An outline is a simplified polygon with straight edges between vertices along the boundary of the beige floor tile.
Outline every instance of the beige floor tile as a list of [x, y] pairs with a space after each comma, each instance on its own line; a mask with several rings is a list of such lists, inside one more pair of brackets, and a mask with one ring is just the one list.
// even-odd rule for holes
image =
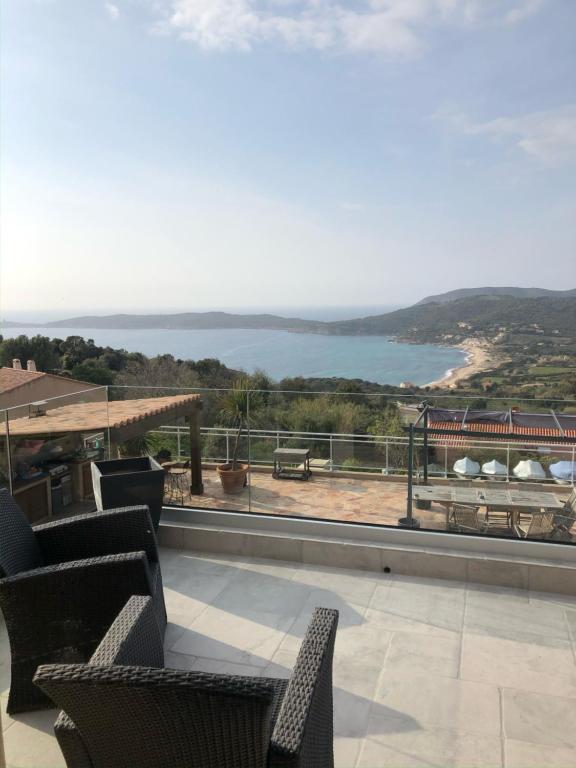
[[380, 668], [376, 666], [370, 666], [363, 663], [357, 663], [349, 661], [339, 661], [335, 663], [333, 678], [333, 683], [336, 688], [366, 699], [372, 701], [377, 687], [381, 672]]
[[576, 752], [574, 748], [559, 747], [512, 740], [505, 740], [504, 748], [505, 762], [505, 768], [573, 768], [576, 763]]
[[334, 595], [358, 605], [367, 607], [378, 584], [388, 583], [390, 579], [384, 579], [378, 574], [351, 571], [347, 569], [341, 569], [304, 566], [294, 571], [293, 580], [306, 586], [319, 593], [325, 592], [327, 596]]
[[363, 624], [358, 626], [344, 627], [337, 632], [334, 657], [336, 664], [353, 662], [359, 665], [381, 668], [388, 652], [392, 638], [392, 633], [385, 630], [381, 627], [373, 624]]
[[310, 594], [310, 588], [282, 575], [257, 572], [247, 569], [243, 569], [232, 582], [228, 583], [212, 601], [213, 605], [225, 611], [235, 611], [239, 605], [244, 605], [254, 611], [260, 611], [285, 615], [293, 617], [301, 612]]
[[527, 593], [517, 593], [511, 590], [488, 590], [468, 591], [464, 628], [465, 632], [529, 643], [536, 643], [545, 647], [554, 646], [558, 640], [562, 644], [570, 640], [563, 606], [555, 604], [541, 602], [537, 604], [529, 601]]
[[239, 607], [236, 613], [231, 613], [210, 606], [192, 623], [171, 647], [172, 652], [222, 660], [226, 662], [239, 663], [263, 667], [267, 666], [271, 657], [278, 648], [291, 622], [290, 618], [267, 613], [245, 610]]
[[557, 697], [505, 688], [502, 693], [503, 718], [504, 736], [508, 739], [553, 746], [557, 748], [572, 749], [576, 756], [576, 709], [573, 699]]
[[18, 715], [13, 724], [3, 733], [7, 768], [65, 768], [65, 761], [53, 733], [53, 726], [59, 710], [46, 710]]
[[400, 672], [430, 674], [455, 678], [459, 676], [459, 670], [461, 646], [461, 638], [459, 634], [454, 633], [443, 636], [437, 636], [431, 635], [424, 638], [421, 634], [409, 632], [393, 632], [390, 648], [385, 660], [385, 669]]
[[389, 588], [385, 586], [377, 586], [366, 614], [367, 623], [374, 623], [391, 631], [399, 631], [414, 632], [422, 634], [441, 635], [460, 633], [464, 616], [465, 594], [464, 587], [453, 587], [444, 588], [435, 584], [429, 587], [419, 583], [412, 584], [404, 582], [395, 583]]
[[500, 736], [500, 711], [499, 692], [496, 686], [445, 677], [406, 672], [402, 670], [389, 672], [385, 670], [380, 679], [375, 698], [376, 703], [386, 706], [390, 711], [390, 718], [395, 713], [400, 717], [411, 717], [424, 728], [431, 729], [435, 727], [488, 735]]
[[364, 743], [358, 763], [358, 768], [501, 768], [502, 764], [500, 739], [493, 736], [439, 729], [425, 730], [417, 727], [404, 729], [395, 727], [398, 721], [381, 719], [372, 723], [370, 732]]
[[562, 644], [558, 641], [552, 646], [516, 641], [465, 632], [463, 637], [461, 671], [460, 675], [463, 679], [489, 683], [503, 687], [514, 688], [576, 699], [576, 666], [571, 645], [568, 641]]
[[355, 768], [360, 750], [363, 743], [362, 739], [340, 737], [336, 737], [334, 741], [334, 768]]

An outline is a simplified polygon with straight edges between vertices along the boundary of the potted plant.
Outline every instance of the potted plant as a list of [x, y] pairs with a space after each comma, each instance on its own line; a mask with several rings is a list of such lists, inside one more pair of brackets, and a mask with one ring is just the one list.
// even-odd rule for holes
[[236, 431], [231, 461], [217, 466], [217, 471], [225, 493], [240, 493], [247, 483], [247, 475], [250, 465], [238, 462], [238, 454], [242, 430], [247, 428], [249, 412], [253, 412], [259, 401], [257, 393], [249, 391], [250, 382], [248, 378], [240, 378], [235, 381], [232, 388], [223, 396], [221, 404], [221, 414], [224, 420], [234, 427]]

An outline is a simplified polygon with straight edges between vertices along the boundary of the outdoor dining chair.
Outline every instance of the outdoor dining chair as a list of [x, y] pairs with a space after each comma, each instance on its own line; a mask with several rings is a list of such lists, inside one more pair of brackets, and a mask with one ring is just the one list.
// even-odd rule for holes
[[524, 522], [522, 520], [515, 525], [515, 530], [518, 537], [525, 539], [546, 539], [551, 535], [554, 529], [554, 523], [555, 513], [552, 511], [543, 510], [533, 513], [528, 521]]
[[572, 541], [573, 537], [573, 529], [576, 522], [576, 490], [573, 490], [565, 504], [564, 510], [560, 513], [556, 513], [554, 517], [554, 529], [551, 536], [556, 539]]
[[11, 683], [7, 710], [10, 714], [53, 706], [52, 702], [31, 682], [37, 667], [42, 663], [87, 661], [129, 597], [134, 594], [151, 595], [158, 624], [165, 627], [166, 613], [156, 539], [147, 507], [133, 507], [79, 516], [32, 527], [8, 491], [0, 488], [0, 606], [5, 619], [11, 650]]
[[55, 664], [38, 667], [35, 683], [63, 709], [55, 724], [55, 732], [69, 768], [133, 768], [139, 766], [159, 768], [333, 768], [333, 730], [332, 667], [338, 612], [324, 607], [315, 609], [290, 678], [283, 679], [197, 672], [162, 668], [162, 633], [158, 631], [149, 597], [132, 597], [121, 612], [88, 664]]
[[458, 532], [485, 533], [492, 531], [499, 531], [504, 534], [510, 531], [507, 525], [498, 520], [494, 521], [480, 515], [480, 506], [461, 504], [453, 504], [450, 508], [450, 527]]

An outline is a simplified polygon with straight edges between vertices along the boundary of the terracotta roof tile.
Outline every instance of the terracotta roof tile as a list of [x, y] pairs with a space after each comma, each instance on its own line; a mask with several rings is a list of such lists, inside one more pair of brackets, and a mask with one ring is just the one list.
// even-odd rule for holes
[[46, 375], [45, 373], [36, 371], [29, 371], [25, 369], [16, 369], [8, 367], [2, 367], [0, 370], [0, 392], [6, 392], [18, 388]]
[[[576, 438], [576, 429], [566, 429], [563, 436], [558, 429], [546, 427], [530, 427], [513, 424], [512, 427], [508, 424], [479, 422], [479, 423], [469, 423], [469, 430], [473, 432], [481, 432], [497, 439], [499, 434], [504, 435], [512, 434], [516, 437], [529, 436], [541, 437], [545, 440], [561, 439], [562, 437]], [[430, 424], [435, 429], [441, 429], [457, 432], [461, 429], [461, 424], [448, 421], [443, 421]], [[453, 437], [446, 438], [446, 442], [454, 443], [459, 442], [463, 442], [469, 439], [465, 434], [458, 434]], [[436, 440], [440, 440], [445, 436], [437, 435], [432, 435]]]
[[[9, 426], [10, 435], [37, 435], [54, 433], [85, 432], [99, 431], [107, 429], [118, 429], [163, 413], [177, 410], [188, 404], [200, 404], [200, 396], [195, 393], [186, 395], [130, 400], [76, 403], [49, 410], [44, 416], [19, 418], [11, 420]], [[5, 432], [5, 426], [0, 423], [0, 434]]]

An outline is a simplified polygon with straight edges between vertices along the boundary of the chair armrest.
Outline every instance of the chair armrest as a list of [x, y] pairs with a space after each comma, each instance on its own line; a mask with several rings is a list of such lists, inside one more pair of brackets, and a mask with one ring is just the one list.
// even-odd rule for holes
[[90, 665], [104, 665], [108, 664], [164, 668], [163, 633], [157, 623], [152, 596], [133, 595], [129, 599], [112, 624], [90, 660]]
[[126, 552], [145, 551], [150, 562], [158, 562], [158, 552], [157, 543], [148, 507], [144, 506], [134, 506], [118, 509], [86, 514], [37, 526], [34, 531], [46, 563], [52, 564]]
[[332, 692], [332, 667], [334, 647], [339, 611], [323, 608], [316, 608], [304, 639], [275, 724], [271, 740], [269, 756], [269, 768], [333, 768], [333, 715]]
[[132, 552], [52, 565], [0, 579], [0, 604], [8, 627], [13, 653], [22, 658], [36, 656], [49, 658], [51, 651], [71, 650], [68, 656], [64, 655], [61, 660], [78, 660], [87, 658], [84, 653], [77, 655], [73, 649], [90, 648], [90, 654], [100, 641], [130, 596], [134, 594], [151, 594], [151, 575], [145, 552]]

